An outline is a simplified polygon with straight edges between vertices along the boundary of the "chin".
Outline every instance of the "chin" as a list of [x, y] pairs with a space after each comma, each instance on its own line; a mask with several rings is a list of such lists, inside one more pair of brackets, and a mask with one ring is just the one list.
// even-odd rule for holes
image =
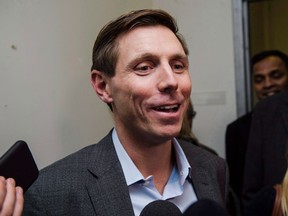
[[172, 139], [173, 137], [177, 137], [179, 135], [180, 131], [180, 130], [179, 128], [175, 129], [168, 129], [168, 127], [165, 131], [165, 127], [163, 132], [163, 130], [160, 132], [158, 133], [162, 135], [162, 137], [166, 137], [168, 139]]

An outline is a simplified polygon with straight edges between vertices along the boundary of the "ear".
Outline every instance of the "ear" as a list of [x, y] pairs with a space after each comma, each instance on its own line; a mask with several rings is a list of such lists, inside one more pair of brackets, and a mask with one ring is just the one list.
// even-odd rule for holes
[[95, 70], [94, 69], [91, 73], [91, 83], [95, 91], [99, 97], [102, 101], [108, 104], [112, 103], [113, 100], [111, 96], [109, 81], [109, 78], [102, 73], [102, 72]]

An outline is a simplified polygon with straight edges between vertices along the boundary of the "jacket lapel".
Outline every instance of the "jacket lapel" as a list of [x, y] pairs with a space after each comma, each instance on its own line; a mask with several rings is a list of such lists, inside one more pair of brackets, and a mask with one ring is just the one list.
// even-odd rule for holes
[[97, 216], [102, 216], [106, 215], [117, 216], [121, 215], [130, 216], [134, 216], [133, 208], [131, 203], [128, 189], [123, 172], [114, 147], [112, 140], [111, 133], [102, 140], [97, 144], [91, 153], [91, 157], [89, 165], [88, 170], [91, 174], [89, 178], [86, 182], [86, 186]]
[[[195, 191], [196, 195], [198, 199], [207, 198], [217, 201], [220, 203], [225, 202], [221, 196], [221, 194], [224, 198], [227, 194], [222, 194], [218, 185], [219, 179], [217, 179], [217, 174], [215, 173], [217, 164], [216, 162], [210, 161], [207, 160], [207, 156], [203, 156], [203, 150], [196, 146], [190, 143], [184, 142], [182, 140], [178, 140], [181, 145], [184, 152], [190, 164], [191, 168], [189, 175]], [[224, 176], [223, 178], [224, 185], [226, 180]], [[210, 166], [212, 162], [213, 166]]]
[[[212, 179], [213, 177], [210, 172], [208, 171], [212, 169], [206, 165], [208, 164], [203, 163], [199, 163], [199, 161], [203, 161], [204, 160], [198, 157], [202, 157], [198, 155], [194, 155], [192, 158], [191, 155], [188, 159], [189, 162], [191, 167], [190, 173], [190, 177], [198, 199], [206, 198], [218, 200], [219, 198], [218, 196], [214, 196], [218, 193], [216, 192], [215, 194], [215, 189], [214, 185], [217, 181], [216, 179]], [[218, 194], [221, 194], [220, 190]]]

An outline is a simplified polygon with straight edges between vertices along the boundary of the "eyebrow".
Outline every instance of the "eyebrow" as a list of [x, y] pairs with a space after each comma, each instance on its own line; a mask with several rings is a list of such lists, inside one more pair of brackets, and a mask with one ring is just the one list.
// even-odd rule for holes
[[[140, 61], [150, 60], [153, 59], [151, 60], [156, 59], [158, 59], [158, 56], [151, 53], [143, 53], [143, 54], [136, 56], [132, 61], [128, 63], [127, 67], [130, 68], [134, 66], [134, 64]], [[184, 54], [176, 54], [172, 55], [169, 59], [174, 60], [180, 60], [184, 61], [188, 64], [189, 63], [188, 56]]]
[[[281, 72], [281, 69], [277, 68], [275, 69], [273, 69], [267, 73], [269, 74], [277, 72]], [[259, 76], [257, 75], [266, 76], [262, 74], [259, 73], [262, 73], [258, 71], [258, 74], [257, 71], [255, 71], [254, 74], [254, 76]], [[255, 75], [255, 73], [256, 73], [256, 74]]]
[[279, 69], [275, 69], [271, 71], [270, 70], [269, 74], [277, 72], [283, 72]]
[[[158, 56], [151, 53], [144, 53], [135, 58], [135, 59], [139, 59], [154, 58], [158, 58]], [[174, 59], [182, 59], [187, 60], [185, 59], [189, 60], [188, 59], [187, 55], [183, 54], [174, 54], [169, 58]]]

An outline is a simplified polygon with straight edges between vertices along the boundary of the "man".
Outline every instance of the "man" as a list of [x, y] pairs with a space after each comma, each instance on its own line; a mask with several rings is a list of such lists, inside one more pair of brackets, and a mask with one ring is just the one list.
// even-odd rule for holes
[[[288, 59], [287, 55], [277, 50], [267, 50], [269, 51], [264, 51], [257, 54], [252, 58], [252, 71], [253, 85], [257, 99], [260, 100], [267, 98], [269, 96], [287, 89], [288, 83]], [[226, 132], [226, 157], [229, 168], [230, 180], [231, 187], [239, 199], [241, 199], [243, 187], [243, 180], [245, 160], [246, 150], [248, 142], [250, 128], [252, 117], [252, 113], [251, 111], [228, 125]]]
[[198, 199], [208, 197], [224, 206], [227, 192], [227, 174], [224, 160], [186, 142], [180, 143], [173, 137], [178, 136], [189, 101], [191, 89], [191, 84], [188, 67], [188, 50], [184, 41], [179, 33], [174, 19], [164, 11], [147, 9], [130, 12], [107, 24], [100, 32], [95, 42], [93, 50], [93, 62], [91, 76], [91, 82], [100, 99], [109, 106], [113, 114], [115, 128], [96, 145], [89, 146], [61, 160], [42, 170], [37, 180], [25, 194], [24, 215], [69, 215], [126, 216], [139, 215], [142, 209], [150, 202], [161, 199], [168, 200], [176, 205], [182, 212]]
[[6, 179], [2, 176], [0, 176], [0, 215], [10, 216], [21, 216], [22, 214], [24, 198], [23, 197], [23, 192], [22, 188], [18, 186], [16, 188], [16, 184], [14, 180], [15, 179], [10, 178]]

